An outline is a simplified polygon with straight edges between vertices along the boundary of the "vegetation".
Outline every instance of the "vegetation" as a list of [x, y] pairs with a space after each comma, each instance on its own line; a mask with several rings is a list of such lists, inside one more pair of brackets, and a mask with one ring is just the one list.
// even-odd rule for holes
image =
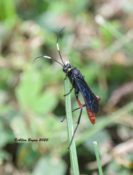
[[[132, 44], [133, 40], [133, 24], [132, 20], [133, 14], [133, 5], [131, 0], [116, 1], [112, 0], [107, 0], [92, 1], [88, 0], [80, 1], [76, 0], [62, 1], [56, 0], [52, 1], [44, 0], [36, 1], [38, 0], [18, 0], [12, 1], [10, 0], [0, 1], [0, 174], [27, 175], [68, 175], [79, 168], [80, 174], [89, 175], [98, 174], [98, 168], [105, 175], [131, 175], [133, 167], [133, 141], [132, 137], [133, 121], [133, 52]], [[84, 110], [78, 130], [75, 136], [75, 140], [77, 151], [78, 163], [75, 170], [71, 170], [68, 146], [67, 129], [67, 121], [60, 122], [65, 115], [64, 80], [64, 74], [60, 66], [55, 61], [44, 59], [40, 59], [33, 61], [37, 56], [46, 55], [58, 58], [56, 46], [57, 35], [59, 35], [59, 44], [64, 60], [70, 61], [72, 65], [80, 69], [91, 89], [101, 98], [99, 112], [96, 116], [96, 123], [93, 127], [89, 121], [85, 110]], [[73, 92], [71, 96], [72, 109], [77, 107], [76, 101]], [[75, 126], [79, 113], [77, 111], [73, 113], [73, 125]], [[69, 98], [65, 101], [70, 105]], [[67, 112], [71, 114], [70, 107]], [[99, 159], [100, 152], [101, 163]], [[102, 171], [100, 165], [102, 163]]]

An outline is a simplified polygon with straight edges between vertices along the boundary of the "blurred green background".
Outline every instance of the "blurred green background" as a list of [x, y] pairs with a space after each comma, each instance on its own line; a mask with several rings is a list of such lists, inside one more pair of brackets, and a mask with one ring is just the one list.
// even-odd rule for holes
[[[94, 175], [98, 174], [96, 161], [92, 142], [96, 140], [99, 144], [101, 159], [103, 167], [104, 175], [131, 175], [133, 167], [133, 102], [133, 4], [133, 0], [92, 0], [85, 0], [81, 1], [75, 0], [56, 0], [52, 1], [44, 0], [4, 0], [0, 2], [0, 174], [7, 175], [70, 175], [70, 164], [67, 137], [67, 131], [66, 120], [62, 123], [59, 121], [65, 116], [64, 87], [64, 75], [60, 66], [53, 61], [41, 59], [33, 63], [34, 58], [40, 55], [49, 55], [58, 58], [56, 47], [56, 40], [60, 30], [64, 28], [60, 36], [59, 42], [62, 54], [65, 60], [69, 60], [73, 66], [77, 67], [81, 71], [89, 85], [93, 90], [101, 99], [99, 112], [96, 116], [97, 120], [95, 126], [92, 126], [87, 118], [86, 111], [84, 111], [81, 122], [75, 137], [76, 142], [80, 172], [83, 175]], [[48, 138], [48, 142], [16, 142], [15, 138], [21, 139], [36, 138]], [[77, 123], [78, 111], [73, 114], [74, 125]], [[72, 95], [72, 108], [77, 108], [74, 95]]]

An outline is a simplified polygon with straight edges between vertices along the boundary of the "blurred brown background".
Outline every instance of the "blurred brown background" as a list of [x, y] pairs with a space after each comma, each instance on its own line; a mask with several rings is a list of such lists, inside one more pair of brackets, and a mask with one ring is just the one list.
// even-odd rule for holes
[[[96, 159], [92, 142], [96, 140], [99, 146], [104, 175], [131, 175], [133, 167], [133, 102], [133, 4], [133, 0], [86, 0], [82, 1], [74, 0], [56, 0], [52, 1], [44, 0], [36, 1], [38, 0], [6, 0], [0, 2], [0, 174], [7, 175], [66, 175], [70, 175], [70, 166], [69, 153], [67, 149], [68, 144], [67, 139], [67, 131], [66, 120], [62, 124], [60, 121], [65, 115], [64, 86], [64, 75], [60, 66], [53, 61], [41, 59], [36, 62], [32, 62], [34, 58], [40, 55], [49, 55], [57, 58], [56, 42], [57, 36], [62, 28], [65, 28], [60, 34], [60, 38], [59, 42], [62, 54], [65, 59], [70, 61], [72, 65], [80, 69], [90, 87], [101, 99], [99, 112], [96, 117], [97, 119], [95, 126], [92, 126], [87, 118], [86, 111], [84, 111], [81, 122], [75, 137], [76, 142], [80, 173], [86, 175], [94, 175], [98, 174]], [[48, 138], [48, 141], [43, 142], [16, 142], [15, 138], [21, 139], [36, 138]], [[77, 108], [74, 95], [72, 95], [72, 108]], [[73, 114], [74, 126], [77, 120], [78, 111]]]

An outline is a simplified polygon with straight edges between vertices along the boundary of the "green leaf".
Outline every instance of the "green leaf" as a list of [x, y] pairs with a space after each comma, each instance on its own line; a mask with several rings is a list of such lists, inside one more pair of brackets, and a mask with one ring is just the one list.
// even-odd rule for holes
[[31, 110], [37, 113], [45, 114], [51, 111], [56, 106], [57, 100], [56, 95], [54, 92], [54, 91], [48, 89], [43, 91], [43, 93], [41, 89], [43, 89], [43, 77], [41, 77], [41, 74], [33, 69], [28, 69], [23, 75], [20, 83], [16, 91], [16, 95], [22, 109], [25, 110]]
[[11, 122], [11, 124], [12, 130], [13, 130], [16, 137], [17, 138], [25, 138], [25, 139], [29, 137], [30, 136], [29, 129], [30, 128], [27, 128], [26, 124], [24, 120], [24, 119], [19, 116], [17, 116], [13, 118]]
[[66, 170], [64, 162], [59, 159], [60, 158], [54, 157], [50, 157], [46, 156], [48, 157], [41, 158], [36, 165], [33, 172], [33, 175], [45, 175], [43, 174], [52, 175], [61, 175], [65, 174], [65, 168]]
[[1, 121], [0, 124], [0, 147], [2, 147], [6, 145], [6, 144], [12, 140], [12, 136], [13, 136], [12, 132], [6, 128], [4, 128], [3, 121]]

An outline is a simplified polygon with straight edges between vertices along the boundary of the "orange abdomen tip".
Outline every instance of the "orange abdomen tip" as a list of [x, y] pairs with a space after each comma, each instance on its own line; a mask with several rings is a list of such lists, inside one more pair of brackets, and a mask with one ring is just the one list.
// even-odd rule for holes
[[90, 122], [93, 124], [95, 124], [95, 120], [96, 122], [95, 118], [95, 114], [88, 109], [87, 108], [87, 112]]

